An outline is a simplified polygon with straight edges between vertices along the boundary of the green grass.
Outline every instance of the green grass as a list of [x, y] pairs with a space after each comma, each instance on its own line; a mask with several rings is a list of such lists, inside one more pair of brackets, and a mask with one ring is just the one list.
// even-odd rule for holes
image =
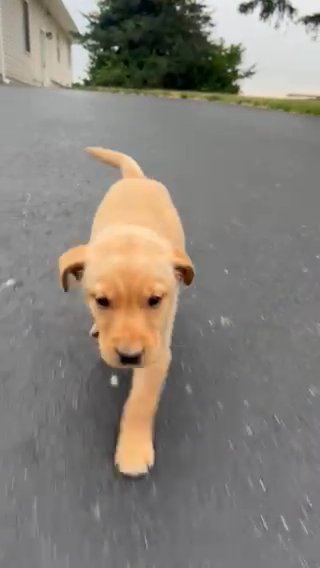
[[255, 97], [218, 93], [208, 93], [185, 91], [187, 92], [162, 90], [112, 88], [96, 87], [85, 87], [86, 90], [92, 90], [113, 93], [142, 95], [159, 97], [163, 98], [196, 100], [222, 103], [226, 104], [239, 105], [264, 109], [268, 109], [300, 114], [304, 114], [316, 116], [320, 116], [320, 99], [315, 100], [311, 99], [306, 100], [292, 99], [283, 99], [263, 97]]

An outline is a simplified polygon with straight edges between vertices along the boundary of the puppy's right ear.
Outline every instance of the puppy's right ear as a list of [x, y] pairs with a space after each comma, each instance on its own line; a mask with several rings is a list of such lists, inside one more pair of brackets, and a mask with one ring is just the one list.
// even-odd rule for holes
[[72, 274], [76, 280], [80, 281], [82, 277], [85, 266], [87, 250], [87, 245], [82, 245], [75, 247], [68, 250], [59, 258], [59, 266], [60, 282], [62, 287], [65, 292], [67, 292], [69, 288], [69, 275]]

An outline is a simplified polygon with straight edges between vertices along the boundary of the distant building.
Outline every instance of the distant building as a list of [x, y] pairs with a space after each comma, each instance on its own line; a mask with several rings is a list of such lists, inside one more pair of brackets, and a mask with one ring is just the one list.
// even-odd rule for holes
[[297, 93], [289, 93], [287, 96], [287, 98], [295, 99], [310, 100], [320, 100], [320, 94], [315, 94]]
[[73, 33], [78, 31], [76, 26], [62, 0], [0, 0], [0, 78], [3, 82], [14, 81], [32, 85], [47, 87], [52, 85], [67, 87], [72, 85], [72, 65], [71, 48], [73, 41]]

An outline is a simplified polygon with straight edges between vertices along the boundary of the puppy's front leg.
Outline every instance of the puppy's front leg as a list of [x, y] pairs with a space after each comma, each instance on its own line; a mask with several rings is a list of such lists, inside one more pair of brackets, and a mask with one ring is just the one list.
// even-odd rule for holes
[[132, 388], [128, 399], [125, 405], [120, 425], [120, 429], [115, 458], [115, 463], [121, 473], [131, 476], [138, 476], [146, 474], [153, 465], [155, 458], [153, 443], [153, 438], [154, 420], [163, 386], [171, 359], [171, 354], [169, 351], [162, 359], [161, 363], [158, 363], [146, 368], [138, 369], [134, 370]]

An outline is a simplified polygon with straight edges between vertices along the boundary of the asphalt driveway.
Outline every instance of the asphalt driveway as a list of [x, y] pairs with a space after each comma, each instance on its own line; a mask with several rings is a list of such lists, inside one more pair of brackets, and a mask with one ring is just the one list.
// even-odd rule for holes
[[[88, 93], [2, 87], [0, 95], [0, 567], [9, 568], [320, 568], [320, 123], [318, 119], [204, 103]], [[184, 220], [190, 253], [198, 270], [195, 286], [183, 293], [174, 339], [174, 360], [157, 419], [157, 465], [149, 478], [135, 483], [115, 476], [112, 457], [119, 415], [128, 384], [128, 377], [111, 378], [113, 373], [99, 361], [93, 341], [88, 337], [89, 319], [77, 292], [64, 296], [57, 282], [56, 259], [63, 250], [86, 239], [95, 207], [117, 173], [89, 159], [81, 150], [88, 145], [110, 146], [134, 155], [147, 173], [167, 183]]]

